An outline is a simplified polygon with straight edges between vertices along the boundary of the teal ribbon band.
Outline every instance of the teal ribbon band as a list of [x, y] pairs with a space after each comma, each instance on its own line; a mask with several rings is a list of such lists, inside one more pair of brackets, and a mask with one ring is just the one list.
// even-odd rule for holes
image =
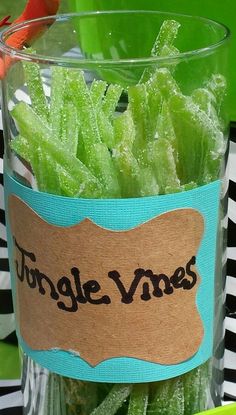
[[[133, 358], [122, 357], [105, 360], [93, 368], [81, 358], [69, 351], [54, 349], [46, 351], [34, 350], [28, 347], [21, 335], [19, 327], [17, 327], [19, 342], [25, 353], [38, 363], [49, 370], [61, 375], [82, 380], [115, 383], [153, 382], [174, 377], [187, 372], [202, 364], [212, 356], [213, 340], [214, 305], [216, 244], [218, 224], [219, 206], [219, 199], [221, 184], [219, 180], [207, 185], [185, 192], [161, 196], [127, 199], [80, 199], [68, 198], [35, 191], [21, 184], [7, 173], [5, 173], [5, 200], [7, 209], [9, 196], [13, 194], [21, 199], [48, 223], [66, 227], [78, 224], [87, 217], [99, 226], [113, 230], [129, 230], [152, 219], [157, 216], [172, 210], [187, 208], [197, 209], [204, 218], [205, 226], [203, 238], [197, 256], [197, 267], [202, 280], [198, 289], [196, 303], [204, 328], [204, 336], [201, 346], [195, 355], [188, 360], [176, 365], [162, 365], [148, 362]], [[13, 261], [13, 243], [9, 221], [7, 216], [7, 226], [10, 264], [14, 297], [16, 297], [15, 281]]]

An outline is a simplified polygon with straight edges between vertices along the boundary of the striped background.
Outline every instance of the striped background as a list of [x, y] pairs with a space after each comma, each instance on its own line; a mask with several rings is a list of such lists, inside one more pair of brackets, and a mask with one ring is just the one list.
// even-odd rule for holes
[[226, 296], [225, 343], [225, 376], [224, 391], [226, 400], [236, 398], [236, 125], [233, 125], [231, 129], [231, 135], [230, 156], [229, 160], [230, 164], [229, 200], [228, 213], [228, 232], [227, 267]]

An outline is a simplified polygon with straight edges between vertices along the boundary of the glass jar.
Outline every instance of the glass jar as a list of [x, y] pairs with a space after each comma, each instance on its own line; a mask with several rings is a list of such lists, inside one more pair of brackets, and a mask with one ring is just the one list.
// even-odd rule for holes
[[9, 28], [1, 35], [1, 63], [4, 76], [2, 87], [5, 142], [5, 186], [9, 251], [19, 343], [22, 351], [22, 373], [24, 396], [24, 414], [143, 415], [191, 415], [221, 404], [223, 340], [223, 293], [224, 277], [222, 258], [225, 248], [226, 179], [225, 174], [229, 125], [227, 93], [229, 31], [223, 25], [203, 18], [146, 11], [127, 11], [63, 15], [26, 22]]

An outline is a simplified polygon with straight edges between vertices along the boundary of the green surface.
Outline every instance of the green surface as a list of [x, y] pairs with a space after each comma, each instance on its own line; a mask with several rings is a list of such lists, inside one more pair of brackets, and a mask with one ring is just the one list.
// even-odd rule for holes
[[205, 411], [195, 415], [222, 415], [235, 415], [236, 413], [236, 404], [232, 404], [234, 405], [229, 405], [222, 407], [210, 410], [211, 411]]
[[15, 18], [20, 14], [24, 7], [26, 3], [26, 0], [22, 0], [12, 1], [13, 2], [1, 0], [0, 3], [0, 20], [4, 17], [8, 15], [9, 15], [13, 18]]
[[[232, 32], [232, 38], [230, 56], [230, 85], [231, 89], [230, 104], [230, 112], [231, 120], [236, 120], [236, 78], [235, 74], [236, 56], [236, 42], [235, 7], [235, 0], [164, 0], [93, 0], [69, 0], [70, 8], [71, 11], [106, 10], [136, 9], [149, 10], [156, 10], [194, 15], [203, 16], [223, 23], [229, 27]], [[143, 35], [148, 34], [148, 26], [143, 28]], [[133, 30], [131, 26], [129, 30]]]
[[7, 379], [16, 379], [20, 378], [20, 370], [19, 351], [17, 346], [11, 345], [0, 341], [0, 380]]
[[[19, 16], [22, 12], [26, 4], [26, 0], [13, 0], [15, 1], [0, 0], [0, 20], [4, 17], [10, 15], [11, 17], [10, 21], [11, 21]], [[67, 3], [67, 0], [61, 0], [60, 12], [68, 12], [69, 10]]]

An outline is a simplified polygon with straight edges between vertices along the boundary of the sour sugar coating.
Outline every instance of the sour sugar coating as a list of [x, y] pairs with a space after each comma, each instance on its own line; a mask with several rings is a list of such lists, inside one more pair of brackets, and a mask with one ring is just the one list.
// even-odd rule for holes
[[120, 407], [122, 406], [124, 402], [129, 396], [132, 390], [133, 386], [134, 385], [126, 384], [117, 384], [112, 387], [112, 388], [107, 396], [104, 400], [91, 414], [92, 415], [105, 415], [103, 414], [115, 415]]
[[128, 89], [129, 107], [128, 107], [131, 112], [134, 121], [135, 129], [135, 139], [133, 145], [133, 150], [135, 156], [141, 164], [145, 166], [147, 161], [146, 158], [146, 148], [147, 140], [146, 142], [147, 134], [147, 112], [148, 100], [147, 95], [146, 88], [145, 84], [140, 84], [135, 86], [132, 86]]
[[134, 384], [132, 390], [130, 397], [129, 405], [128, 410], [128, 415], [145, 415], [147, 414], [148, 400], [149, 392], [149, 388], [148, 384]]
[[90, 95], [94, 106], [96, 109], [100, 110], [100, 107], [104, 98], [104, 95], [108, 85], [107, 84], [105, 81], [98, 80], [94, 80], [91, 85], [90, 91]]
[[158, 382], [153, 385], [155, 391], [154, 396], [152, 400], [149, 405], [147, 415], [184, 415], [184, 387], [183, 382], [181, 376], [176, 378], [171, 379], [164, 381]]
[[[180, 23], [174, 20], [165, 20], [162, 24], [159, 32], [151, 51], [151, 56], [156, 57], [160, 56], [161, 57], [167, 57], [179, 55], [179, 51], [173, 44], [178, 34], [179, 28], [181, 27]], [[148, 80], [153, 72], [153, 68], [150, 67], [145, 69], [140, 81], [140, 82], [144, 82]], [[175, 65], [174, 61], [172, 65]]]
[[178, 160], [177, 171], [182, 185], [192, 181], [200, 185], [204, 184], [204, 176], [207, 171], [213, 181], [218, 177], [220, 165], [220, 161], [225, 149], [224, 137], [221, 131], [214, 125], [209, 117], [194, 103], [190, 97], [183, 96], [182, 93], [172, 96], [169, 102], [169, 108], [176, 136], [178, 152]]
[[[52, 132], [46, 125], [42, 124], [41, 120], [28, 105], [22, 102], [16, 105], [12, 112], [13, 117], [17, 122], [19, 130], [21, 135], [26, 138], [29, 143], [32, 150], [37, 153], [40, 142], [41, 151], [45, 151], [45, 153], [50, 155], [63, 170], [64, 174], [64, 185], [69, 193], [69, 196], [84, 195], [88, 194], [88, 197], [94, 197], [94, 194], [101, 196], [102, 187], [100, 183], [83, 164], [80, 160], [74, 157], [70, 153], [66, 151], [64, 146], [61, 145], [59, 141], [52, 140], [51, 136]], [[72, 178], [75, 182], [76, 186], [72, 188], [68, 185], [72, 182]], [[14, 139], [12, 146], [14, 146]]]
[[50, 105], [50, 109], [49, 122], [53, 132], [54, 138], [60, 139], [62, 135], [62, 125], [64, 117], [64, 113], [65, 109], [64, 107], [66, 90], [67, 88], [67, 74], [68, 72], [66, 68], [60, 67], [53, 67], [51, 71], [51, 90]]
[[121, 95], [123, 89], [120, 85], [112, 84], [108, 87], [104, 101], [102, 105], [102, 109], [104, 113], [109, 119], [113, 116], [117, 106], [117, 104]]
[[152, 164], [160, 191], [161, 194], [165, 194], [168, 187], [168, 193], [175, 193], [180, 187], [180, 181], [177, 174], [173, 148], [168, 140], [159, 138], [161, 139], [154, 141], [148, 145], [150, 161]]
[[36, 113], [47, 121], [49, 117], [49, 112], [47, 100], [43, 89], [43, 85], [39, 65], [36, 63], [32, 63], [24, 62], [23, 64], [26, 83], [28, 88], [31, 100], [32, 106]]

